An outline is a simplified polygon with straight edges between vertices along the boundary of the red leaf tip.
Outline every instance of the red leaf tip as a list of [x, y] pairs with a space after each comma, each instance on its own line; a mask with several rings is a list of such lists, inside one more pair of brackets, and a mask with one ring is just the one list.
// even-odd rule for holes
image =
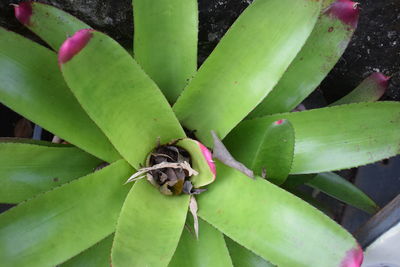
[[339, 19], [340, 20], [345, 24], [346, 24], [352, 27], [352, 28], [356, 28], [357, 26], [359, 14], [359, 6], [358, 8], [359, 3], [348, 0], [337, 0], [336, 2], [332, 3], [330, 7], [326, 10], [326, 14]]
[[216, 167], [214, 162], [212, 158], [212, 154], [208, 148], [199, 142], [198, 143], [202, 153], [208, 164], [212, 173], [214, 174], [214, 178], [215, 180], [216, 172]]
[[14, 5], [14, 10], [15, 16], [19, 22], [23, 23], [21, 24], [29, 25], [30, 23], [30, 19], [32, 15], [32, 2], [30, 1], [26, 1], [28, 2], [24, 2], [17, 4], [19, 5]]
[[284, 121], [282, 118], [281, 120], [275, 121], [274, 124], [277, 125], [281, 125]]
[[375, 82], [381, 87], [385, 89], [389, 86], [389, 81], [391, 77], [387, 76], [382, 73], [378, 72], [376, 72], [372, 74], [371, 73], [370, 78]]
[[352, 249], [347, 252], [345, 257], [340, 266], [341, 267], [360, 267], [363, 261], [363, 251], [359, 245], [357, 247]]
[[69, 61], [85, 47], [92, 37], [92, 34], [93, 30], [91, 29], [83, 29], [78, 31], [71, 37], [67, 38], [65, 42], [62, 45], [59, 50], [58, 56], [58, 60], [60, 65], [65, 63]]

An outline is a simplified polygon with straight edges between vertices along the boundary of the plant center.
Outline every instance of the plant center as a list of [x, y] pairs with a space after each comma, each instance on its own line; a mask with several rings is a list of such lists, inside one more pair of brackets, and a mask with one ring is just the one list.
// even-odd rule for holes
[[168, 195], [193, 194], [198, 194], [204, 191], [204, 189], [195, 189], [190, 179], [194, 175], [199, 174], [191, 166], [192, 161], [189, 152], [182, 148], [174, 145], [163, 145], [157, 147], [149, 156], [147, 162], [147, 178], [152, 185], [159, 189], [162, 194]]

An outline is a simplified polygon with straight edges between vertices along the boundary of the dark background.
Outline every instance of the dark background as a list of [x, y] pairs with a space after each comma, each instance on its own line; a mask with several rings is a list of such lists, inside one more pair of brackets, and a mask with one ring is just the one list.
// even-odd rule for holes
[[[360, 2], [361, 14], [358, 28], [345, 54], [321, 85], [310, 97], [306, 102], [306, 107], [312, 108], [321, 106], [334, 101], [348, 93], [373, 71], [379, 71], [392, 77], [390, 87], [384, 96], [384, 100], [400, 100], [400, 10], [400, 0], [366, 0]], [[131, 4], [131, 0], [41, 0], [40, 2], [51, 4], [73, 14], [93, 27], [106, 33], [111, 36], [127, 48], [132, 48], [132, 40], [133, 24]], [[229, 27], [244, 9], [250, 4], [253, 0], [199, 0], [200, 21], [199, 38], [199, 65], [210, 53]], [[380, 205], [384, 205], [396, 196], [400, 191], [399, 157], [384, 162], [341, 173], [371, 195]], [[353, 231], [369, 217], [365, 214], [345, 207], [322, 195], [318, 197], [333, 206], [335, 213], [347, 228]], [[0, 25], [11, 30], [21, 33], [30, 38], [39, 41], [33, 34], [15, 20], [11, 3], [21, 2], [17, 0], [1, 0], [0, 7]], [[14, 136], [15, 127], [18, 120], [23, 127], [19, 130], [29, 133], [30, 129], [25, 123], [20, 121], [21, 117], [2, 105], [0, 105], [0, 136]]]

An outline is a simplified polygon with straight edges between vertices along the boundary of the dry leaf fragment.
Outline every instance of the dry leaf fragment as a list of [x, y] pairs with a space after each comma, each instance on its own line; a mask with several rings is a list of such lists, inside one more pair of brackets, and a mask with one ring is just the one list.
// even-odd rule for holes
[[233, 157], [218, 137], [214, 131], [210, 131], [213, 137], [214, 145], [213, 153], [213, 157], [217, 159], [227, 166], [234, 168], [245, 174], [247, 176], [254, 179], [254, 175], [253, 171], [246, 167], [245, 165], [238, 161], [233, 158]]

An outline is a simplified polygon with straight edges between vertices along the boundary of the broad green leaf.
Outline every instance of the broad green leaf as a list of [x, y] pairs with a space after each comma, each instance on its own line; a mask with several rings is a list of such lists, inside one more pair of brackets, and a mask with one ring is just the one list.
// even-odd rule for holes
[[[249, 116], [249, 118], [259, 117], [265, 115], [291, 111], [298, 105], [313, 91], [314, 91], [340, 58], [347, 46], [356, 28], [340, 20], [338, 17], [331, 14], [330, 9], [336, 9], [332, 6], [322, 13], [318, 20], [312, 33], [303, 47], [273, 90], [253, 112]], [[358, 9], [346, 11], [349, 17], [354, 16], [353, 20], [357, 21], [358, 17]], [[353, 9], [350, 5], [348, 8]]]
[[110, 235], [93, 246], [76, 256], [64, 263], [59, 266], [62, 267], [110, 267], [110, 256], [113, 239], [114, 235]]
[[174, 103], [188, 82], [196, 72], [197, 68], [198, 10], [196, 0], [157, 0], [153, 1], [143, 0], [133, 0], [134, 20], [134, 55], [136, 60], [143, 68], [146, 73], [155, 81], [170, 103]]
[[291, 173], [295, 174], [316, 173], [350, 168], [375, 162], [398, 154], [400, 142], [399, 136], [400, 128], [400, 102], [388, 102], [363, 103], [344, 105], [318, 109], [308, 111], [279, 114], [242, 122], [230, 135], [226, 140], [234, 156], [250, 157], [254, 156], [266, 125], [280, 119], [288, 119], [293, 125], [296, 136], [294, 158]]
[[56, 143], [51, 142], [42, 140], [36, 140], [27, 138], [9, 137], [0, 137], [0, 143], [10, 143], [25, 144], [29, 144], [41, 146], [54, 147], [60, 147], [64, 148], [68, 147], [72, 147], [74, 146], [70, 144]]
[[[279, 120], [266, 125], [262, 131], [262, 136], [259, 140], [258, 145], [253, 156], [252, 157], [248, 157], [243, 154], [237, 153], [238, 157], [236, 159], [255, 171], [256, 175], [261, 176], [263, 172], [265, 172], [267, 180], [279, 185], [283, 183], [289, 175], [291, 168], [293, 159], [295, 138], [294, 130], [291, 124], [288, 120]], [[251, 139], [253, 138], [250, 134], [247, 138]], [[230, 146], [228, 141], [228, 146]]]
[[314, 178], [306, 184], [325, 193], [337, 199], [371, 214], [376, 212], [380, 209], [375, 202], [363, 192], [354, 185], [335, 173], [320, 173]]
[[[50, 47], [56, 51], [58, 50], [67, 37], [71, 36], [78, 30], [82, 29], [92, 28], [86, 24], [75, 17], [55, 7], [46, 4], [35, 2], [30, 2], [30, 6], [32, 10], [32, 14], [29, 18], [29, 22], [24, 24], [28, 28], [36, 34], [47, 43]], [[15, 8], [27, 8], [29, 7], [20, 6]]]
[[206, 159], [201, 150], [200, 145], [198, 141], [186, 138], [179, 141], [176, 145], [185, 149], [190, 153], [192, 162], [191, 163], [192, 168], [199, 172], [199, 174], [190, 178], [195, 188], [202, 187], [211, 183], [215, 180], [216, 176], [215, 175], [210, 168]]
[[352, 91], [347, 95], [335, 102], [329, 105], [332, 106], [344, 104], [364, 102], [373, 102], [379, 100], [385, 92], [389, 84], [388, 83], [389, 78], [380, 73], [375, 72], [362, 81], [359, 86], [358, 86]]
[[77, 148], [69, 146], [59, 147], [54, 147], [24, 143], [0, 142], [0, 203], [17, 203], [30, 198], [40, 193], [51, 189], [94, 171], [101, 162], [100, 160], [84, 152]]
[[231, 239], [229, 237], [225, 236], [226, 245], [227, 245], [231, 258], [232, 258], [233, 266], [238, 267], [274, 267], [274, 265], [273, 265], [259, 256], [255, 254], [249, 250], [240, 245]]
[[[196, 239], [195, 232], [189, 232], [188, 228], [184, 229], [177, 248], [173, 257], [168, 267], [181, 267], [185, 266], [196, 267], [205, 267], [209, 266], [216, 267], [225, 267], [232, 266], [232, 264], [226, 244], [224, 239], [223, 234], [207, 223], [200, 219], [199, 220], [199, 239]], [[192, 227], [193, 221], [189, 213], [187, 223], [187, 227]]]
[[58, 68], [56, 55], [51, 51], [21, 36], [0, 27], [0, 101], [23, 116], [71, 143], [103, 160], [110, 162], [117, 160], [120, 156], [102, 132], [90, 119], [76, 100], [65, 83]]
[[134, 172], [126, 161], [120, 160], [101, 170], [48, 192], [8, 210], [0, 215], [0, 260], [6, 266], [28, 266], [32, 267], [53, 266], [63, 262], [95, 244], [115, 231], [115, 225], [124, 200], [131, 186], [122, 183]]
[[136, 266], [140, 267], [145, 266], [157, 267], [158, 266], [167, 266], [171, 259], [178, 244], [184, 225], [189, 203], [189, 195], [171, 196], [167, 196], [162, 194], [146, 180], [142, 179], [135, 183], [127, 197], [123, 206], [118, 222], [111, 256], [113, 267]]
[[198, 196], [199, 216], [228, 236], [251, 251], [278, 266], [304, 267], [315, 266], [340, 266], [346, 256], [347, 252], [357, 248], [357, 243], [350, 234], [319, 211], [291, 194], [261, 178], [250, 179], [240, 172], [225, 166], [217, 162], [218, 179], [210, 186], [207, 192]]
[[62, 71], [68, 84], [80, 103], [90, 116], [109, 138], [118, 151], [132, 166], [137, 167], [144, 162], [147, 154], [156, 146], [158, 141], [162, 143], [169, 142], [174, 139], [185, 137], [185, 134], [168, 103], [153, 81], [148, 77], [130, 55], [116, 42], [109, 37], [99, 32], [86, 32], [90, 39], [84, 48], [69, 61], [61, 65]]
[[311, 32], [319, 13], [321, 2], [305, 0], [294, 1], [290, 0], [256, 0], [245, 10], [229, 30], [186, 88], [173, 108], [178, 118], [185, 127], [191, 130], [196, 130], [197, 137], [207, 146], [212, 146], [212, 138], [210, 133], [213, 129], [222, 140], [274, 87], [302, 46]]
[[325, 214], [331, 218], [334, 218], [334, 215], [330, 207], [318, 200], [313, 197], [312, 194], [303, 192], [303, 191], [296, 189], [288, 189], [290, 190], [285, 189], [294, 195], [300, 198], [317, 209]]

